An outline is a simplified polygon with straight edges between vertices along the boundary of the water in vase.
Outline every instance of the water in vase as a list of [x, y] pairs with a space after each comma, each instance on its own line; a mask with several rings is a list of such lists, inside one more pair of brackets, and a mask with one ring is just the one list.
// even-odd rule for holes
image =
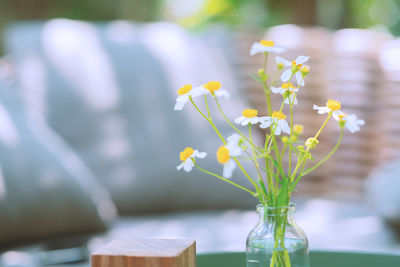
[[[246, 261], [247, 267], [270, 267], [271, 261], [273, 255], [274, 247], [274, 243], [272, 239], [260, 239], [258, 240], [252, 240], [247, 249]], [[286, 238], [285, 241], [285, 246], [289, 254], [290, 261], [290, 267], [310, 267], [309, 266], [308, 247], [304, 244], [305, 243], [301, 240]], [[289, 266], [284, 264], [276, 263], [274, 267], [289, 267]], [[283, 251], [283, 248], [278, 248], [277, 251]]]

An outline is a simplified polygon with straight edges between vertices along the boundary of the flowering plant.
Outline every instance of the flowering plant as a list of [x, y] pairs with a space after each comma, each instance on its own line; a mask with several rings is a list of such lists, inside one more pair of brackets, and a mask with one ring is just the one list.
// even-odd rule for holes
[[[298, 56], [295, 60], [289, 61], [279, 56], [275, 57], [277, 80], [271, 80], [266, 71], [268, 56], [272, 53], [280, 53], [286, 51], [283, 47], [275, 45], [273, 41], [262, 40], [253, 44], [250, 51], [250, 55], [260, 54], [264, 56], [264, 64], [256, 76], [252, 76], [263, 88], [266, 99], [266, 110], [267, 116], [258, 116], [258, 109], [246, 109], [232, 122], [224, 113], [219, 102], [219, 98], [228, 98], [229, 94], [216, 80], [197, 87], [186, 85], [179, 89], [176, 101], [175, 110], [182, 110], [189, 101], [199, 113], [213, 128], [221, 140], [222, 144], [216, 151], [217, 160], [223, 167], [222, 175], [211, 172], [200, 167], [196, 160], [206, 157], [206, 153], [188, 147], [180, 153], [181, 164], [177, 167], [178, 171], [182, 168], [187, 172], [191, 171], [194, 166], [199, 170], [231, 184], [249, 193], [267, 207], [284, 207], [289, 205], [291, 196], [297, 184], [304, 176], [317, 168], [333, 155], [338, 148], [342, 140], [344, 129], [346, 128], [353, 133], [359, 130], [364, 121], [357, 118], [355, 114], [349, 115], [341, 111], [341, 103], [335, 100], [327, 100], [325, 107], [314, 105], [312, 109], [327, 117], [314, 135], [301, 142], [299, 138], [303, 131], [303, 126], [294, 122], [294, 107], [298, 103], [297, 96], [305, 84], [305, 79], [311, 69], [305, 64], [310, 57], [304, 56]], [[306, 169], [306, 163], [310, 160], [314, 161], [311, 151], [319, 144], [318, 139], [330, 119], [335, 120], [340, 128], [340, 133], [337, 143], [333, 148], [323, 159]], [[226, 138], [222, 135], [213, 121], [208, 102], [209, 98], [213, 99], [222, 116], [235, 133]], [[253, 186], [252, 190], [230, 180], [236, 167], [240, 169]], [[267, 130], [264, 143], [260, 146], [254, 143], [252, 132], [254, 127], [259, 127]], [[245, 158], [250, 159], [255, 167], [257, 177], [253, 177], [245, 170], [240, 161]], [[270, 266], [274, 266], [275, 262], [281, 261], [281, 266], [290, 266], [290, 260], [284, 255], [275, 252]], [[270, 94], [281, 94], [282, 100], [279, 110], [272, 110]], [[202, 95], [206, 110], [202, 111], [195, 102]], [[239, 127], [246, 127], [247, 135], [240, 130]], [[288, 161], [286, 168], [283, 163], [286, 156]], [[279, 240], [281, 233], [274, 237]]]

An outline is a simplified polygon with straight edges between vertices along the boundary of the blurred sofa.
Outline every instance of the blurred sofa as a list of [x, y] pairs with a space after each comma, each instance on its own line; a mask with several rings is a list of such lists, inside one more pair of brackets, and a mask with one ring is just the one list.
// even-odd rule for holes
[[[114, 238], [196, 238], [199, 252], [244, 250], [246, 236], [256, 220], [254, 209], [256, 202], [244, 193], [199, 172], [176, 172], [179, 152], [189, 145], [209, 153], [209, 157], [201, 163], [204, 168], [221, 173], [213, 152], [220, 144], [212, 130], [189, 105], [179, 112], [173, 110], [177, 89], [188, 83], [199, 85], [211, 80], [219, 80], [231, 95], [230, 100], [221, 102], [230, 119], [236, 117], [244, 107], [257, 106], [258, 92], [251, 91], [252, 85], [242, 83], [249, 80], [244, 74], [255, 70], [257, 60], [247, 61], [249, 44], [262, 35], [258, 33], [241, 35], [221, 27], [200, 33], [190, 33], [171, 23], [163, 22], [144, 24], [121, 21], [99, 23], [57, 19], [44, 22], [26, 22], [10, 25], [5, 32], [6, 58], [0, 66], [0, 115], [3, 125], [0, 130], [1, 158], [0, 205], [5, 212], [0, 217], [0, 245], [5, 252], [1, 257], [4, 266], [35, 266], [43, 263], [52, 264], [51, 252], [61, 251], [63, 262], [85, 259], [87, 253]], [[381, 220], [372, 214], [361, 198], [346, 201], [299, 198], [298, 220], [310, 236], [312, 248], [388, 251], [400, 251], [400, 246]], [[214, 119], [224, 136], [229, 136], [231, 131], [217, 114]], [[234, 180], [249, 186], [239, 172], [235, 172]], [[368, 226], [355, 231], [360, 222]], [[309, 86], [319, 86], [314, 80]]]

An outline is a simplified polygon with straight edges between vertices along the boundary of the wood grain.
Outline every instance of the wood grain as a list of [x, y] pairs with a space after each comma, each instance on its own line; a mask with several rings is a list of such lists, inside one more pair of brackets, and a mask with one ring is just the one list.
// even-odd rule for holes
[[111, 242], [92, 253], [91, 258], [91, 266], [94, 267], [196, 267], [196, 246], [194, 240], [178, 239], [136, 239], [134, 240], [115, 240]]

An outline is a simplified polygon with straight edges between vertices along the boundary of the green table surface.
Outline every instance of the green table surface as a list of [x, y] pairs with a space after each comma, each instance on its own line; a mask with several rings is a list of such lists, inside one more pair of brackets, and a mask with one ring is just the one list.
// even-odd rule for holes
[[[317, 251], [312, 251], [310, 254], [311, 267], [400, 267], [400, 255], [388, 254], [355, 253], [353, 252], [339, 252]], [[197, 255], [197, 267], [245, 267], [245, 253], [241, 253], [217, 253], [201, 254]]]

